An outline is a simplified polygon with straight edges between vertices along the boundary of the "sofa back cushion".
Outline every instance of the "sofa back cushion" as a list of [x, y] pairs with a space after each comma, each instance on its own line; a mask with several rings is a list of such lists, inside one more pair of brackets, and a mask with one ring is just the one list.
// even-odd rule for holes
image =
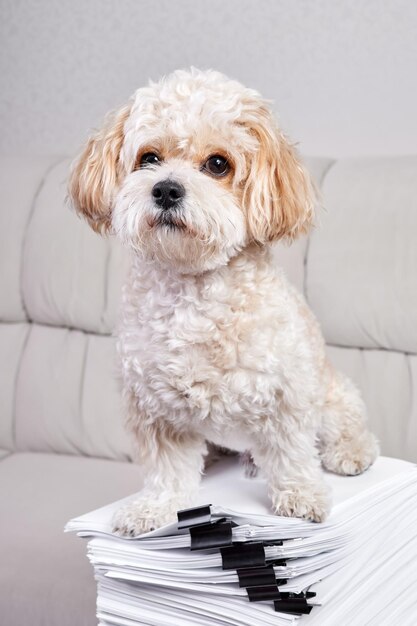
[[113, 330], [117, 312], [120, 288], [127, 265], [127, 256], [116, 241], [98, 237], [68, 207], [66, 201], [66, 183], [69, 167], [69, 159], [6, 159], [0, 168], [4, 180], [0, 186], [0, 285], [2, 296], [0, 306], [0, 366], [5, 375], [0, 377], [0, 448], [90, 455], [123, 460], [130, 457], [130, 444], [123, 427], [122, 411], [115, 364]]
[[315, 229], [310, 239], [306, 280], [306, 289], [310, 303], [320, 319], [326, 339], [331, 344], [355, 347], [383, 349], [417, 353], [417, 160], [416, 156], [400, 158], [345, 160], [335, 162], [326, 175], [322, 189], [327, 211], [322, 218], [322, 227]]
[[[117, 314], [121, 286], [129, 259], [116, 240], [99, 237], [69, 209], [65, 201], [69, 159], [2, 159], [0, 173], [0, 449], [44, 451], [122, 459], [131, 457], [131, 445], [123, 427], [122, 408], [116, 372], [113, 330]], [[383, 453], [417, 460], [417, 337], [416, 332], [417, 306], [414, 271], [417, 267], [416, 250], [413, 239], [417, 224], [416, 190], [417, 158], [348, 160], [308, 159], [308, 165], [322, 194], [326, 210], [320, 212], [319, 224], [310, 237], [301, 239], [290, 247], [278, 243], [273, 256], [308, 299], [321, 322], [331, 358], [359, 384], [365, 396], [372, 426], [382, 440]]]

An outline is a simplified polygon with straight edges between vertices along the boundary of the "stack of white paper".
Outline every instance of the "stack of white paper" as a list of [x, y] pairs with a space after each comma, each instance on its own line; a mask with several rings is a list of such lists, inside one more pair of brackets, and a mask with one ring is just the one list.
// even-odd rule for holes
[[[137, 538], [121, 538], [111, 533], [111, 521], [115, 510], [131, 498], [123, 500], [70, 521], [65, 530], [94, 538], [88, 542], [88, 556], [94, 567], [98, 586], [97, 613], [100, 624], [128, 626], [145, 625], [159, 626], [208, 625], [265, 626], [274, 624], [287, 626], [299, 620], [321, 626], [338, 624], [388, 626], [417, 624], [417, 469], [411, 463], [381, 457], [367, 473], [356, 477], [342, 477], [326, 474], [326, 478], [333, 491], [334, 506], [328, 521], [322, 524], [271, 515], [265, 481], [261, 478], [245, 478], [236, 460], [228, 458], [212, 467], [204, 479], [196, 506], [210, 504], [210, 523], [189, 529], [172, 524]], [[206, 542], [213, 530], [216, 534], [213, 549], [191, 549], [199, 541]]]

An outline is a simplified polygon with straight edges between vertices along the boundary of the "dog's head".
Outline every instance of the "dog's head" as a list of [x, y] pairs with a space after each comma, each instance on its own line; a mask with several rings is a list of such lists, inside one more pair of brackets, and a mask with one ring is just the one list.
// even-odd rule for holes
[[254, 91], [213, 71], [192, 71], [179, 71], [136, 92], [126, 107], [108, 116], [102, 129], [91, 137], [73, 169], [70, 182], [70, 195], [76, 210], [85, 216], [94, 230], [102, 232], [112, 231], [137, 252], [162, 264], [173, 266], [183, 272], [201, 272], [224, 264], [249, 243], [264, 244], [280, 238], [292, 239], [307, 230], [312, 220], [314, 195], [311, 183], [294, 150], [278, 128], [266, 102]]

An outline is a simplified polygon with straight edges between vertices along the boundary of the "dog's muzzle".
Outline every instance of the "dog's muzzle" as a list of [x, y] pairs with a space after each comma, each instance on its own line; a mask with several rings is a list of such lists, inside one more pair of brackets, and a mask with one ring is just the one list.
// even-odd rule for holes
[[152, 189], [152, 195], [156, 205], [164, 210], [168, 210], [179, 206], [185, 195], [185, 189], [183, 185], [173, 180], [168, 179], [156, 183]]

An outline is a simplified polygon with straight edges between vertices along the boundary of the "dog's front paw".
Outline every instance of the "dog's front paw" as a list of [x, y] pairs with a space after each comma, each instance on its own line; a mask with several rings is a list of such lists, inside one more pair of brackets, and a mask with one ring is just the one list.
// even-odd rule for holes
[[323, 522], [327, 517], [331, 508], [331, 501], [330, 492], [324, 483], [305, 483], [275, 492], [272, 497], [275, 514], [290, 517], [298, 517], [317, 522]]
[[128, 536], [133, 537], [156, 529], [168, 523], [174, 522], [177, 518], [176, 513], [181, 507], [172, 502], [157, 503], [158, 501], [143, 498], [135, 500], [119, 509], [113, 517], [113, 532], [123, 536]]

